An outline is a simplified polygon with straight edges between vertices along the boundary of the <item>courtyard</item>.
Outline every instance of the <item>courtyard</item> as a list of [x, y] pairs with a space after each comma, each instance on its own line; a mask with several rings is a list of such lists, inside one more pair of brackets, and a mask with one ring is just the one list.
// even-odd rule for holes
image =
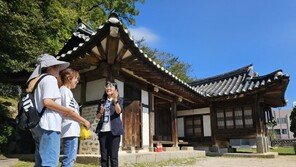
[[[243, 167], [277, 167], [281, 166], [286, 167], [295, 167], [296, 161], [296, 156], [294, 155], [281, 155], [276, 158], [255, 158], [221, 157], [210, 157], [208, 156], [203, 158], [199, 158], [191, 159], [193, 158], [185, 159], [177, 159], [179, 160], [173, 159], [173, 160], [155, 163], [145, 163], [125, 165], [125, 166], [130, 167], [139, 167], [154, 166], [154, 167], [158, 166], [175, 167], [173, 166], [194, 167], [234, 167], [238, 166]], [[27, 167], [34, 166], [34, 163], [32, 162], [19, 161], [15, 160], [15, 162], [10, 161], [9, 163], [3, 162], [5, 161], [0, 161], [0, 165], [3, 167], [13, 166], [14, 167]], [[73, 166], [78, 167], [93, 167], [99, 165], [97, 164], [79, 164], [77, 163]]]

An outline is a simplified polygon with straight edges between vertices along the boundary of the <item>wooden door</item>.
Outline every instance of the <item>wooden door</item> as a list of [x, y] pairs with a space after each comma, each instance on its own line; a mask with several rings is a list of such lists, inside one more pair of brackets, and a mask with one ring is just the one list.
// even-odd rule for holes
[[124, 109], [123, 117], [124, 129], [125, 132], [123, 138], [123, 148], [126, 149], [130, 149], [131, 147], [140, 148], [141, 148], [141, 105], [140, 101], [136, 100], [134, 100], [127, 106]]

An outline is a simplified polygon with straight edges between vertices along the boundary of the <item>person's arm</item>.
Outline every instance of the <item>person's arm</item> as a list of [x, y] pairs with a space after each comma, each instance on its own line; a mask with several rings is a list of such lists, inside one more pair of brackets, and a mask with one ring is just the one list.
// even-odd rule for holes
[[44, 107], [45, 107], [52, 110], [56, 111], [62, 114], [62, 115], [66, 115], [73, 119], [74, 120], [82, 124], [88, 129], [90, 128], [90, 122], [85, 119], [75, 112], [70, 108], [65, 107], [60, 105], [52, 100], [53, 99], [44, 99], [43, 102], [44, 103]]
[[122, 101], [119, 97], [118, 90], [116, 90], [112, 96], [115, 110], [116, 113], [119, 114], [122, 112]]
[[121, 105], [122, 107], [121, 103], [123, 103], [119, 100], [115, 100], [117, 101], [114, 101], [115, 110], [117, 114], [120, 114], [122, 110], [122, 109]]
[[104, 113], [104, 109], [103, 104], [100, 105], [100, 109], [97, 114], [97, 116], [96, 114], [97, 119], [101, 119], [101, 117], [102, 117]]

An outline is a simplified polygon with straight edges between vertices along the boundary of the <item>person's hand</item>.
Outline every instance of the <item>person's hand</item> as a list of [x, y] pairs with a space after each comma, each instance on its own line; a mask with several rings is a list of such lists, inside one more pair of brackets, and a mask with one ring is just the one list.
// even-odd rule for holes
[[118, 101], [118, 94], [119, 94], [117, 90], [116, 89], [112, 95], [112, 98], [114, 102]]
[[91, 129], [90, 128], [91, 125], [89, 121], [85, 120], [84, 125], [87, 129]]
[[101, 104], [100, 109], [97, 115], [97, 119], [100, 119], [102, 115], [103, 115], [105, 110], [104, 109], [103, 104]]
[[103, 104], [101, 104], [99, 112], [102, 116], [103, 115], [105, 111]]

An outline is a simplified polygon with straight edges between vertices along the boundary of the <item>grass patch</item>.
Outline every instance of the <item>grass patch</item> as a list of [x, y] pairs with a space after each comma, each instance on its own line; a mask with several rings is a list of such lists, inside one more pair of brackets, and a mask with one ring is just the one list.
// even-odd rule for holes
[[[294, 148], [292, 147], [273, 147], [268, 150], [271, 152], [278, 152], [280, 156], [281, 155], [295, 155]], [[256, 148], [240, 148], [236, 150], [238, 151], [236, 152], [245, 153], [256, 153]]]
[[183, 159], [179, 158], [171, 159], [166, 161], [154, 162], [141, 163], [131, 164], [125, 164], [126, 167], [155, 167], [172, 166], [183, 166], [192, 165], [196, 164], [197, 160], [197, 158], [193, 157], [189, 158], [181, 158]]
[[281, 155], [295, 155], [295, 152], [293, 147], [274, 147], [270, 149], [268, 149], [272, 152], [278, 152], [280, 156]]
[[[34, 162], [21, 161], [17, 163], [14, 167], [32, 167], [34, 166]], [[97, 164], [84, 164], [76, 163], [75, 162], [74, 167], [96, 167], [99, 165]], [[59, 163], [59, 166], [61, 166], [61, 163]]]

